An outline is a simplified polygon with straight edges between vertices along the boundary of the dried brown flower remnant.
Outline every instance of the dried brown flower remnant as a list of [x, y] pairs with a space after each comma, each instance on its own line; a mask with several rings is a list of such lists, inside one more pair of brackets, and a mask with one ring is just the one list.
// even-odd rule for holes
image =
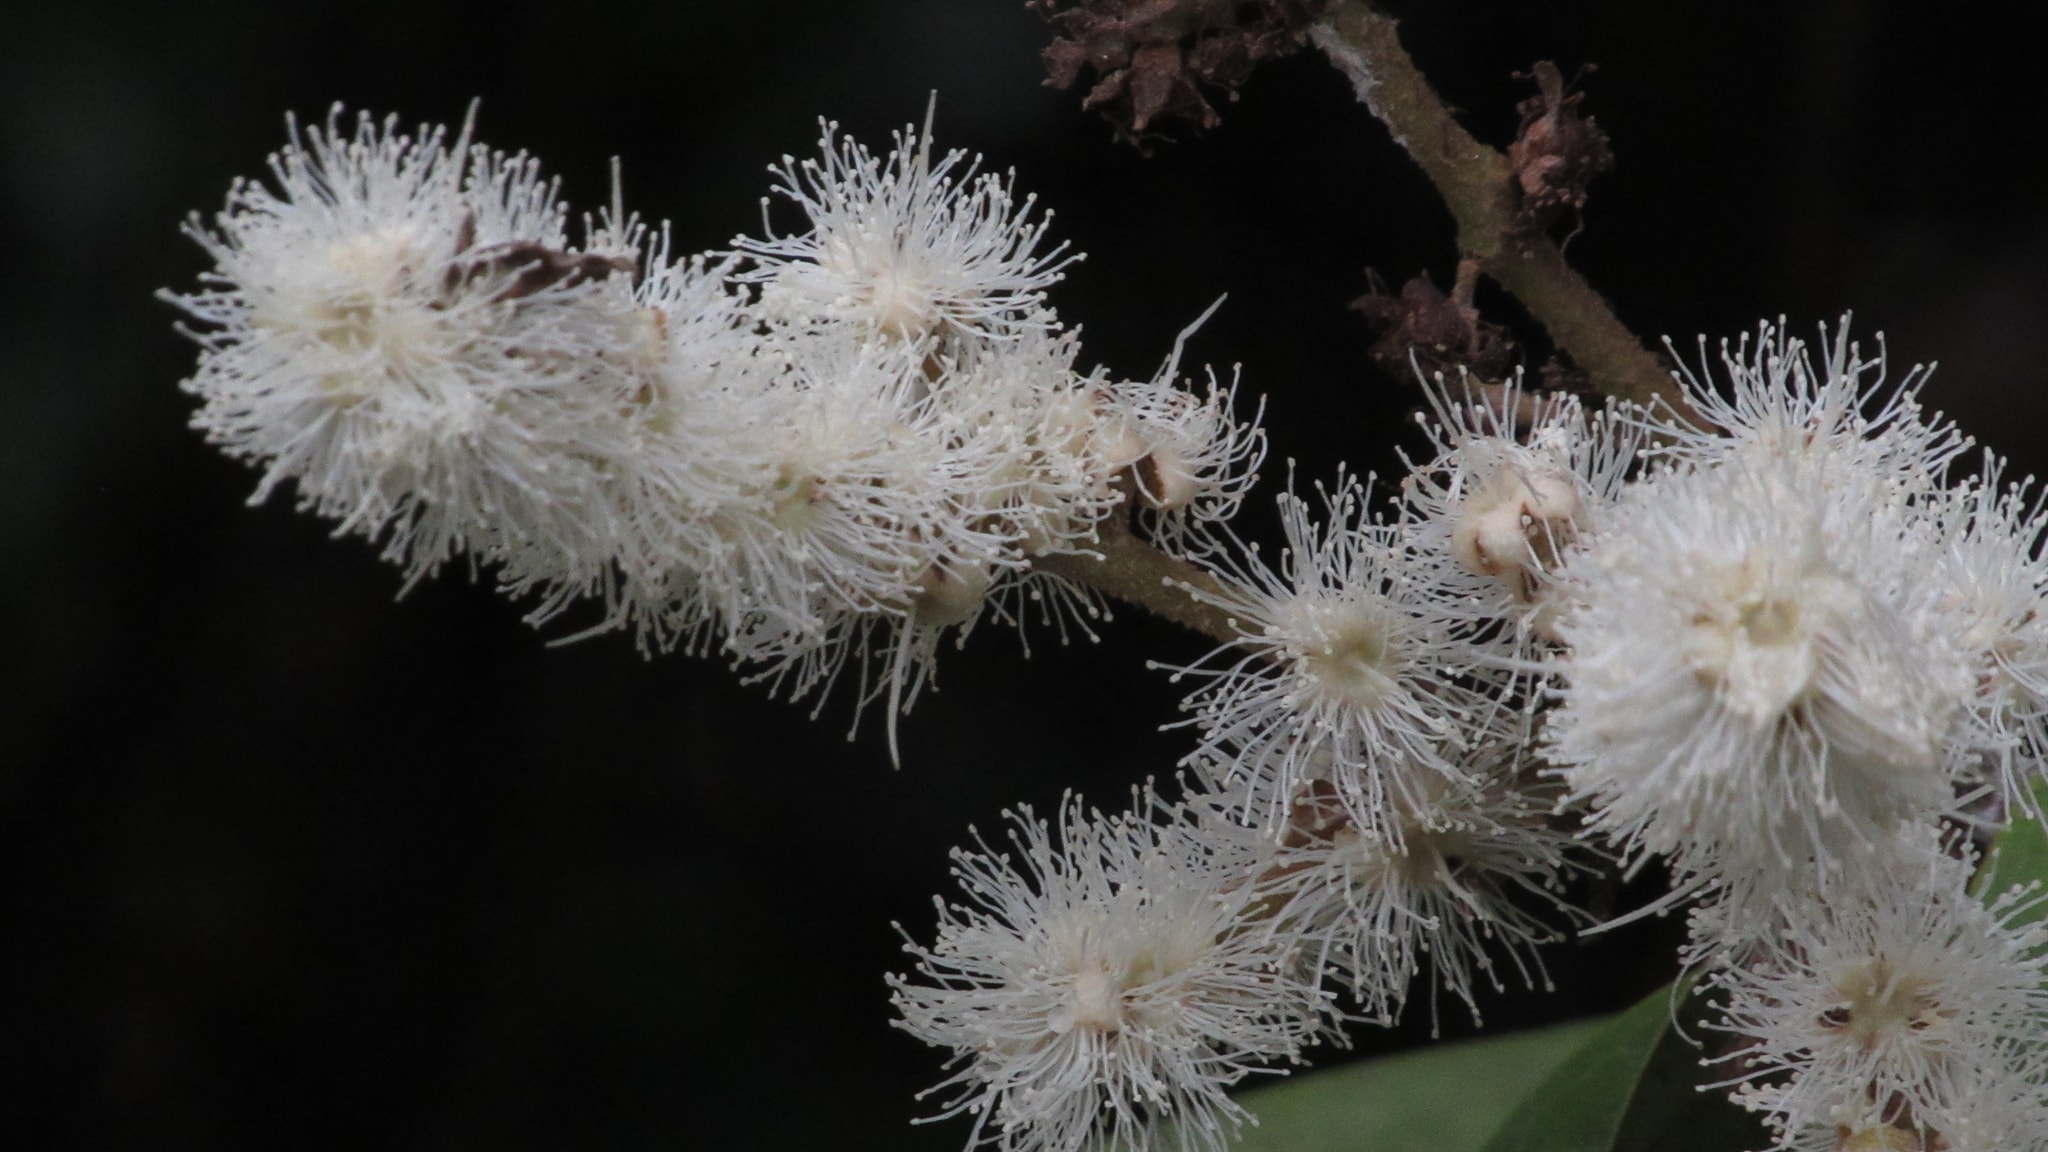
[[602, 280], [614, 274], [632, 277], [638, 272], [635, 262], [626, 256], [558, 251], [532, 242], [519, 241], [502, 244], [479, 250], [462, 265], [450, 268], [450, 279], [513, 271], [514, 277], [496, 297], [499, 301], [525, 298], [554, 287], [570, 287], [591, 280]]
[[463, 284], [481, 277], [513, 272], [515, 277], [494, 298], [499, 302], [525, 298], [552, 287], [570, 287], [588, 280], [602, 280], [617, 272], [634, 278], [639, 268], [628, 256], [560, 251], [529, 240], [511, 241], [476, 249], [476, 223], [473, 215], [465, 215], [456, 233], [454, 252], [456, 257], [444, 274], [444, 290], [452, 293]]
[[1526, 232], [1538, 232], [1553, 224], [1566, 208], [1579, 213], [1586, 203], [1588, 186], [1596, 176], [1613, 168], [1614, 159], [1607, 136], [1590, 117], [1581, 116], [1578, 107], [1584, 93], [1568, 93], [1560, 70], [1549, 60], [1535, 63], [1529, 76], [1538, 85], [1538, 93], [1517, 105], [1522, 118], [1519, 134], [1507, 153], [1521, 196], [1520, 223]]
[[1082, 103], [1084, 108], [1100, 110], [1124, 139], [1140, 143], [1155, 125], [1179, 119], [1201, 128], [1213, 127], [1220, 119], [1197, 83], [1222, 89], [1232, 99], [1257, 62], [1289, 54], [1301, 45], [1308, 25], [1319, 16], [1325, 0], [1028, 0], [1028, 6], [1039, 9], [1058, 34], [1043, 54], [1051, 86], [1067, 89], [1088, 69], [1098, 78]]
[[1378, 337], [1368, 354], [1398, 376], [1418, 370], [1426, 376], [1463, 369], [1488, 382], [1503, 380], [1511, 371], [1516, 343], [1505, 327], [1482, 320], [1470, 299], [1478, 269], [1468, 260], [1461, 265], [1458, 283], [1448, 296], [1426, 277], [1415, 277], [1404, 284], [1398, 295], [1387, 293], [1376, 274], [1368, 272], [1372, 290], [1351, 302], [1350, 307], [1362, 313]]

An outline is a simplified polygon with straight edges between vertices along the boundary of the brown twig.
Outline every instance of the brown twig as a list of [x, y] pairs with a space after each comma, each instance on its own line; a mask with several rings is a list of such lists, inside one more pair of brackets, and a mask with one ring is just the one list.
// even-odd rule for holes
[[1604, 299], [1567, 263], [1555, 242], [1521, 228], [1513, 171], [1506, 156], [1473, 138], [1459, 123], [1398, 42], [1397, 22], [1363, 0], [1330, 0], [1323, 20], [1311, 30], [1312, 40], [1351, 81], [1359, 98], [1421, 167], [1446, 204], [1455, 221], [1460, 252], [1521, 302], [1602, 393], [1646, 404], [1657, 398], [1684, 412], [1682, 393], [1654, 355], [1617, 319]]

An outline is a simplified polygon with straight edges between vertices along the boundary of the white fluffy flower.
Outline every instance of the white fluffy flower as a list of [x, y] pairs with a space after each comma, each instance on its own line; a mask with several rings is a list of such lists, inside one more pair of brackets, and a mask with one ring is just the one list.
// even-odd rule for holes
[[1201, 682], [1184, 704], [1203, 741], [1190, 759], [1215, 776], [1220, 787], [1238, 795], [1252, 821], [1277, 830], [1305, 786], [1327, 787], [1355, 824], [1375, 836], [1397, 832], [1394, 804], [1424, 804], [1438, 776], [1463, 781], [1460, 756], [1517, 720], [1497, 695], [1505, 678], [1493, 664], [1499, 653], [1470, 621], [1456, 619], [1413, 575], [1412, 563], [1393, 530], [1368, 520], [1366, 488], [1342, 476], [1334, 492], [1324, 491], [1320, 523], [1308, 502], [1289, 493], [1279, 499], [1287, 543], [1275, 572], [1250, 547], [1211, 556], [1222, 590], [1193, 593], [1227, 611], [1242, 638], [1212, 653], [1205, 663], [1175, 673]]
[[902, 1027], [926, 1042], [955, 1050], [958, 1070], [936, 1090], [954, 1090], [943, 1116], [973, 1115], [970, 1145], [988, 1144], [1007, 1152], [1175, 1149], [1218, 1152], [1247, 1115], [1225, 1092], [1252, 1071], [1295, 1060], [1320, 1027], [1327, 999], [1300, 976], [1286, 942], [1247, 923], [1254, 890], [1235, 855], [1203, 856], [1186, 837], [1166, 835], [1140, 815], [1108, 818], [1064, 803], [1056, 831], [1024, 810], [1017, 814], [1008, 854], [986, 847], [954, 854], [965, 903], [939, 905], [938, 939], [929, 947], [907, 944], [916, 972], [891, 978]]
[[621, 448], [605, 469], [602, 488], [610, 550], [593, 563], [570, 568], [530, 555], [509, 556], [499, 571], [500, 586], [514, 596], [533, 595], [537, 602], [528, 619], [539, 625], [583, 598], [600, 600], [604, 614], [596, 630], [629, 626], [645, 647], [667, 649], [680, 643], [698, 652], [718, 644], [718, 616], [702, 577], [725, 551], [717, 522], [707, 513], [729, 498], [737, 478], [727, 445], [743, 445], [750, 416], [741, 405], [719, 402], [720, 394], [752, 391], [775, 372], [741, 298], [726, 282], [730, 259], [715, 263], [699, 258], [670, 261], [665, 233], [651, 251], [636, 291], [637, 322], [620, 342], [601, 351], [602, 358], [636, 385], [605, 418], [620, 436]]
[[643, 467], [623, 478], [625, 518], [637, 526], [634, 550], [620, 562], [639, 578], [625, 611], [658, 641], [716, 633], [719, 643], [752, 660], [831, 648], [827, 635], [872, 634], [867, 622], [883, 619], [941, 628], [965, 626], [979, 616], [990, 593], [1013, 584], [1030, 552], [1067, 551], [1086, 542], [1117, 497], [1085, 452], [1092, 423], [1087, 382], [1071, 373], [1072, 338], [1034, 332], [964, 363], [847, 326], [807, 331], [759, 324], [720, 280], [730, 266], [672, 266], [651, 277], [650, 307], [663, 314], [671, 351], [655, 395], [637, 423]]
[[1127, 489], [1154, 543], [1176, 553], [1202, 544], [1189, 536], [1193, 529], [1230, 520], [1257, 479], [1256, 471], [1265, 456], [1265, 436], [1259, 425], [1264, 400], [1249, 421], [1239, 422], [1234, 415], [1238, 382], [1235, 372], [1229, 387], [1221, 386], [1211, 368], [1205, 393], [1197, 393], [1178, 379], [1185, 343], [1225, 303], [1221, 297], [1177, 335], [1169, 356], [1149, 382], [1095, 382], [1090, 447], [1107, 480], [1117, 480]]
[[1022, 332], [1016, 339], [962, 356], [931, 359], [933, 401], [952, 415], [959, 435], [970, 437], [992, 461], [988, 481], [978, 490], [960, 492], [960, 499], [1002, 526], [1024, 556], [1071, 552], [1093, 541], [1097, 526], [1123, 499], [1113, 484], [1119, 464], [1106, 459], [1101, 449], [1100, 379], [1075, 372], [1073, 365], [1080, 348], [1075, 333]]
[[1844, 316], [1831, 338], [1824, 327], [1819, 334], [1823, 356], [1818, 361], [1803, 341], [1788, 335], [1783, 322], [1760, 324], [1755, 338], [1722, 343], [1719, 358], [1730, 389], [1727, 396], [1717, 392], [1704, 338], [1700, 341], [1698, 372], [1687, 366], [1679, 375], [1691, 412], [1658, 414], [1645, 425], [1667, 443], [1655, 452], [1699, 464], [1757, 457], [1804, 461], [1839, 479], [1869, 484], [1888, 498], [1917, 497], [1941, 490], [1948, 465], [1972, 443], [1938, 413], [1927, 414], [1917, 398], [1929, 370], [1916, 366], [1894, 385], [1886, 382], [1887, 360], [1881, 334], [1876, 357], [1867, 358], [1849, 336], [1849, 317]]
[[1968, 689], [1968, 674], [1922, 527], [1869, 496], [1868, 485], [1822, 483], [1799, 461], [1754, 457], [1710, 469], [1661, 474], [1637, 483], [1596, 536], [1582, 542], [1561, 575], [1572, 606], [1558, 630], [1569, 651], [1556, 660], [1562, 683], [1545, 731], [1547, 749], [1592, 828], [1608, 835], [1637, 863], [1651, 852], [1670, 857], [1681, 872], [1767, 887], [1812, 865], [1826, 867], [1890, 836], [1897, 824], [1931, 818], [1954, 807], [1943, 741]]
[[1740, 1038], [1727, 1060], [1741, 1068], [1735, 1100], [1766, 1114], [1787, 1147], [1815, 1128], [1870, 1132], [1892, 1127], [1920, 1138], [1910, 1146], [2040, 1148], [2048, 1115], [2048, 1077], [2044, 1077], [2041, 1034], [2048, 1017], [2048, 932], [2039, 921], [2023, 924], [2041, 902], [2041, 894], [2016, 888], [1987, 906], [1970, 896], [1971, 861], [1950, 858], [1928, 849], [1880, 861], [1854, 882], [1779, 894], [1774, 930], [1759, 934], [1737, 963], [1710, 976], [1728, 998], [1716, 1027]]
[[747, 443], [732, 453], [734, 463], [753, 472], [737, 498], [714, 514], [733, 570], [721, 580], [746, 599], [746, 610], [802, 630], [817, 614], [905, 610], [921, 577], [936, 565], [969, 563], [1002, 554], [1002, 538], [973, 524], [962, 505], [982, 487], [993, 454], [954, 432], [948, 413], [919, 394], [922, 382], [899, 346], [869, 343], [830, 357], [815, 351], [791, 361], [787, 375], [775, 381]]
[[1087, 548], [1100, 521], [1121, 499], [1089, 450], [1089, 382], [1072, 374], [1073, 340], [1031, 332], [967, 363], [932, 357], [914, 345], [875, 337], [839, 340], [774, 328], [748, 370], [728, 371], [687, 405], [693, 418], [677, 423], [720, 430], [714, 439], [692, 434], [682, 444], [696, 447], [681, 466], [700, 493], [678, 528], [676, 566], [690, 581], [657, 581], [655, 591], [683, 588], [661, 630], [685, 635], [700, 616], [714, 620], [721, 645], [794, 697], [819, 692], [857, 662], [860, 705], [887, 699], [892, 723], [928, 683], [940, 642], [948, 633], [961, 640], [984, 618], [1021, 626], [1029, 619], [1086, 635], [1104, 609], [1094, 594], [1028, 568], [1031, 556]]
[[803, 209], [811, 229], [799, 235], [776, 236], [764, 218], [765, 239], [737, 238], [734, 247], [759, 262], [746, 278], [762, 285], [762, 309], [789, 322], [841, 321], [908, 340], [933, 335], [1002, 339], [1022, 329], [1047, 327], [1053, 322], [1042, 295], [1077, 256], [1067, 256], [1063, 245], [1041, 252], [1047, 222], [1029, 220], [1034, 198], [1015, 199], [1009, 178], [982, 172], [957, 149], [933, 162], [929, 129], [897, 133], [894, 150], [880, 159], [828, 122], [821, 124], [820, 157], [799, 162], [788, 156], [771, 170], [778, 179], [776, 191]]
[[1983, 761], [1983, 770], [2013, 810], [2035, 815], [2032, 787], [2042, 773], [2041, 758], [2048, 753], [2048, 558], [2043, 555], [2044, 533], [2048, 533], [2048, 510], [2041, 490], [2001, 483], [2002, 464], [1994, 459], [1971, 484], [1955, 489], [1941, 510], [1944, 527], [1941, 557], [1945, 588], [1963, 623], [1957, 638], [1967, 652], [1976, 681], [1967, 699], [1966, 725], [1951, 741], [1952, 754]]
[[1424, 796], [1415, 802], [1396, 798], [1389, 820], [1400, 827], [1391, 837], [1360, 829], [1342, 809], [1313, 791], [1295, 806], [1268, 868], [1268, 892], [1283, 903], [1279, 929], [1300, 938], [1317, 966], [1345, 980], [1367, 1017], [1389, 1023], [1399, 1014], [1415, 977], [1427, 967], [1432, 1024], [1436, 1020], [1438, 992], [1450, 991], [1479, 1019], [1474, 990], [1482, 980], [1498, 992], [1504, 986], [1496, 962], [1504, 958], [1525, 987], [1550, 986], [1536, 949], [1559, 933], [1524, 906], [1532, 899], [1576, 916], [1562, 898], [1561, 881], [1571, 870], [1572, 837], [1549, 824], [1550, 799], [1534, 796], [1512, 783], [1512, 749], [1488, 749], [1490, 763], [1471, 770], [1478, 785], [1464, 786], [1435, 773], [1422, 777]]
[[464, 549], [490, 557], [532, 549], [572, 567], [605, 555], [611, 545], [602, 484], [625, 448], [619, 412], [638, 383], [605, 358], [643, 323], [631, 290], [632, 229], [600, 234], [592, 251], [573, 250], [563, 232], [564, 209], [532, 160], [471, 146], [468, 127], [451, 143], [438, 128], [411, 137], [362, 115], [347, 133], [336, 110], [323, 128], [297, 129], [271, 165], [275, 188], [239, 182], [210, 229], [195, 220], [186, 229], [218, 263], [202, 292], [168, 298], [200, 322], [201, 362], [185, 387], [203, 402], [193, 422], [229, 453], [263, 467], [258, 502], [285, 480], [296, 483], [301, 504], [340, 522], [336, 531], [383, 539], [385, 554], [418, 577]]
[[[884, 159], [826, 126], [822, 158], [778, 166], [779, 190], [810, 217], [802, 235], [737, 241], [739, 250], [672, 262], [665, 230], [643, 258], [645, 231], [616, 204], [581, 251], [564, 238], [565, 208], [528, 158], [504, 156], [433, 129], [413, 138], [363, 117], [347, 131], [328, 125], [299, 134], [273, 161], [274, 188], [239, 183], [213, 225], [187, 228], [219, 263], [205, 291], [170, 299], [203, 323], [196, 423], [230, 452], [266, 469], [256, 498], [291, 480], [304, 504], [375, 540], [416, 579], [460, 552], [491, 565], [539, 623], [594, 598], [602, 628], [632, 627], [645, 647], [721, 651], [794, 696], [819, 694], [857, 662], [861, 698], [906, 706], [928, 680], [941, 636], [965, 636], [978, 619], [1048, 619], [1064, 638], [1102, 613], [1096, 596], [1029, 567], [1033, 558], [1088, 549], [1138, 479], [1154, 503], [1187, 515], [1214, 514], [1241, 494], [1259, 435], [1229, 418], [1227, 390], [1199, 397], [1159, 384], [1129, 396], [1073, 369], [1079, 341], [1060, 329], [1043, 296], [1075, 256], [1044, 244], [1046, 223], [999, 178], [954, 151], [934, 161], [929, 131], [904, 133]], [[1116, 457], [1131, 425], [1145, 427], [1144, 452]]]
[[[870, 341], [831, 359], [813, 352], [798, 360], [761, 396], [732, 399], [761, 413], [722, 446], [731, 487], [720, 503], [703, 511], [715, 534], [715, 552], [701, 557], [696, 580], [721, 623], [723, 644], [736, 658], [761, 666], [754, 675], [795, 696], [823, 695], [849, 661], [860, 664], [860, 704], [887, 696], [894, 705], [908, 704], [928, 670], [938, 628], [972, 622], [996, 576], [1021, 564], [1008, 525], [986, 513], [980, 499], [1001, 490], [1001, 446], [974, 437], [928, 390], [906, 345]], [[869, 668], [877, 637], [891, 637], [879, 676]]]

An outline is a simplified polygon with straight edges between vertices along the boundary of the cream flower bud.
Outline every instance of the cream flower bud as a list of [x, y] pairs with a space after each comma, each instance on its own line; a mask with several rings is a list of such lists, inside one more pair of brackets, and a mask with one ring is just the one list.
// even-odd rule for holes
[[1140, 498], [1146, 507], [1159, 511], [1177, 511], [1190, 507], [1203, 490], [1202, 479], [1193, 463], [1178, 444], [1162, 443], [1153, 446], [1134, 466], [1136, 486]]
[[1112, 393], [1098, 389], [1093, 425], [1088, 436], [1089, 455], [1097, 461], [1106, 481], [1128, 468], [1133, 467], [1152, 450], [1151, 441], [1143, 435], [1135, 420], [1117, 408]]
[[994, 574], [986, 562], [969, 564], [956, 568], [935, 564], [914, 582], [915, 594], [911, 603], [911, 615], [918, 623], [936, 627], [953, 626], [966, 623], [978, 614], [994, 580]]
[[1522, 599], [1531, 599], [1536, 578], [1555, 565], [1561, 548], [1573, 538], [1575, 522], [1586, 513], [1577, 478], [1558, 467], [1521, 469], [1503, 466], [1484, 490], [1470, 494], [1453, 523], [1450, 536], [1452, 553], [1469, 572], [1508, 580]]
[[1256, 412], [1248, 422], [1235, 418], [1236, 380], [1224, 387], [1211, 371], [1205, 391], [1198, 393], [1173, 384], [1180, 353], [1180, 343], [1152, 381], [1115, 384], [1104, 390], [1104, 420], [1110, 431], [1104, 446], [1106, 460], [1128, 460], [1131, 490], [1139, 507], [1146, 511], [1154, 540], [1173, 550], [1184, 546], [1193, 528], [1230, 519], [1257, 478], [1256, 469], [1265, 457], [1265, 439]]
[[1434, 413], [1422, 422], [1435, 448], [1434, 457], [1413, 462], [1402, 484], [1405, 529], [1424, 576], [1446, 605], [1463, 604], [1473, 618], [1516, 620], [1525, 645], [1539, 638], [1555, 641], [1555, 623], [1564, 606], [1554, 592], [1554, 575], [1580, 536], [1594, 530], [1625, 484], [1642, 433], [1603, 410], [1588, 416], [1575, 396], [1524, 394], [1519, 379], [1494, 387], [1440, 377], [1425, 388]]

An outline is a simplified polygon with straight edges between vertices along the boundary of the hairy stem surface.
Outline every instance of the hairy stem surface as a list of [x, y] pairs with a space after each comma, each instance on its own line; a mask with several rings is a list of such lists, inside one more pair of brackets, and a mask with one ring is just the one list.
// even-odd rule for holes
[[1169, 555], [1131, 533], [1120, 516], [1105, 524], [1092, 554], [1056, 554], [1035, 558], [1033, 567], [1103, 593], [1228, 644], [1242, 637], [1224, 610], [1190, 595], [1189, 587], [1221, 593], [1214, 575], [1183, 559]]
[[1331, 0], [1323, 20], [1311, 32], [1314, 42], [1351, 81], [1359, 98], [1424, 171], [1454, 217], [1461, 254], [1516, 297], [1604, 394], [1648, 405], [1655, 398], [1682, 412], [1687, 407], [1674, 381], [1645, 345], [1620, 323], [1605, 300], [1565, 261], [1557, 245], [1545, 235], [1527, 233], [1519, 227], [1517, 194], [1508, 158], [1466, 132], [1399, 43], [1396, 21], [1363, 0]]

